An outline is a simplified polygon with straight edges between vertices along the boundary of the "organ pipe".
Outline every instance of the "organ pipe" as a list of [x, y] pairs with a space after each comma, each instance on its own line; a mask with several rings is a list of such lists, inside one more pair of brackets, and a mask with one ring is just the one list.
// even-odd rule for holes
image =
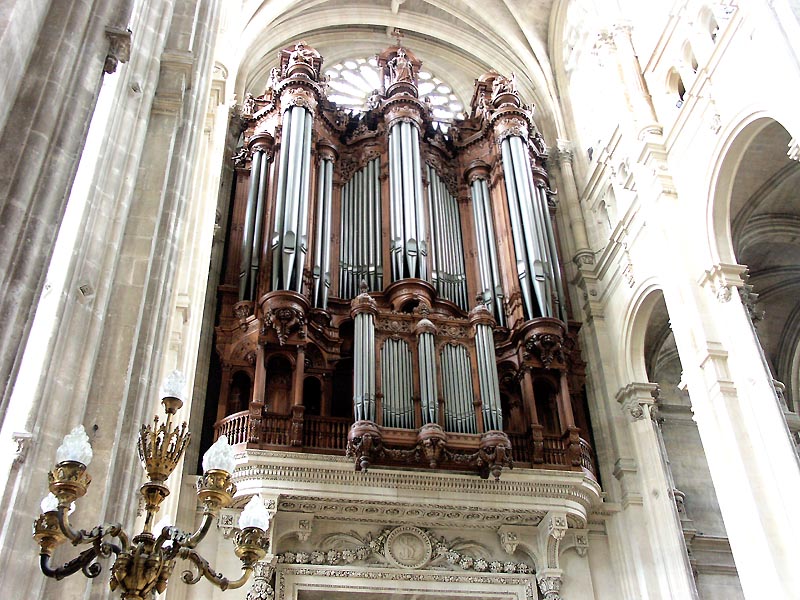
[[485, 430], [502, 430], [502, 411], [500, 399], [499, 382], [491, 324], [480, 322], [475, 325], [476, 332], [475, 339], [480, 390], [482, 403], [482, 411]]
[[501, 149], [508, 203], [517, 267], [526, 315], [530, 318], [541, 316], [554, 317], [551, 300], [553, 296], [554, 274], [546, 224], [549, 214], [542, 212], [542, 207], [534, 189], [530, 165], [522, 139], [518, 136], [509, 136], [502, 140]]
[[389, 338], [385, 341], [381, 354], [383, 393], [383, 426], [412, 429], [414, 426], [413, 385], [411, 364], [412, 360], [411, 353], [407, 343], [402, 340]]
[[468, 350], [463, 345], [446, 344], [442, 350], [441, 361], [442, 366], [443, 394], [445, 405], [445, 430], [460, 433], [477, 433], [477, 425], [473, 402], [472, 374]]
[[291, 106], [283, 112], [283, 136], [279, 166], [279, 176], [274, 219], [274, 226], [271, 238], [272, 262], [272, 286], [274, 290], [281, 289], [302, 292], [302, 276], [307, 252], [308, 192], [310, 181], [311, 151], [311, 134], [313, 126], [313, 118], [310, 112], [301, 106]]
[[390, 232], [392, 243], [392, 277], [394, 281], [408, 277], [427, 279], [427, 247], [419, 146], [419, 134], [415, 124], [400, 120], [391, 125], [389, 135], [390, 185]]
[[367, 289], [379, 291], [382, 287], [381, 244], [383, 239], [380, 233], [381, 206], [380, 199], [380, 159], [374, 158], [365, 167], [356, 172], [353, 176], [342, 188], [340, 241], [340, 298], [352, 298], [357, 294], [362, 281], [367, 283]]
[[323, 309], [327, 308], [327, 302], [330, 285], [330, 247], [331, 243], [330, 234], [331, 221], [332, 183], [333, 161], [329, 159], [323, 159], [320, 163], [318, 179], [317, 210], [317, 226], [313, 272], [314, 286], [314, 305]]
[[422, 416], [422, 424], [437, 423], [438, 419], [438, 396], [436, 376], [433, 325], [428, 319], [422, 319], [418, 325], [418, 348], [419, 376]]
[[260, 219], [257, 219], [257, 213], [263, 213], [263, 205], [264, 187], [266, 183], [266, 173], [262, 173], [262, 163], [266, 164], [264, 151], [253, 151], [251, 166], [251, 170], [243, 233], [241, 265], [239, 275], [239, 301], [252, 299], [253, 285], [254, 280], [252, 270], [252, 263], [254, 254], [258, 256], [257, 245], [254, 252], [255, 231], [259, 229]]
[[471, 193], [477, 245], [482, 296], [484, 302], [502, 327], [505, 325], [505, 316], [503, 308], [503, 294], [498, 263], [494, 229], [494, 221], [492, 216], [488, 185], [485, 178], [481, 177], [473, 180], [471, 186]]
[[375, 421], [375, 338], [374, 315], [370, 312], [360, 312], [355, 315], [354, 360], [354, 385], [353, 389], [354, 415], [356, 420]]
[[457, 199], [450, 194], [445, 183], [431, 166], [427, 166], [427, 174], [429, 183], [428, 204], [431, 223], [432, 253], [432, 280], [440, 296], [454, 302], [463, 310], [467, 309], [466, 274], [463, 249], [463, 240]]

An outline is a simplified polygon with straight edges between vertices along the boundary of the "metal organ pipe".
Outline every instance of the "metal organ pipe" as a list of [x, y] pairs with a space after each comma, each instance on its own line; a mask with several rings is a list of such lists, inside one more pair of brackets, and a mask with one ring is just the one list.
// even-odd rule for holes
[[392, 277], [394, 281], [407, 277], [427, 279], [427, 248], [422, 179], [419, 145], [419, 135], [416, 125], [410, 122], [398, 121], [391, 126], [389, 137], [390, 183], [390, 218], [392, 265]]
[[[423, 424], [438, 423], [438, 399], [435, 364], [434, 341], [434, 334], [429, 331], [422, 331], [418, 337], [418, 354], [422, 418]], [[428, 321], [432, 330], [432, 324]]]
[[505, 324], [505, 317], [503, 305], [503, 292], [499, 272], [494, 229], [494, 221], [492, 215], [487, 180], [483, 177], [472, 180], [471, 191], [475, 224], [476, 238], [480, 267], [481, 283], [484, 301], [501, 326]]
[[476, 326], [476, 335], [475, 339], [478, 362], [478, 370], [481, 393], [484, 426], [486, 430], [502, 430], [502, 411], [500, 399], [499, 380], [495, 356], [492, 326], [479, 322]]
[[382, 286], [381, 246], [382, 240], [380, 233], [381, 208], [380, 201], [380, 160], [376, 158], [354, 174], [352, 178], [342, 187], [340, 253], [340, 298], [353, 298], [358, 294], [361, 282], [365, 281], [369, 290], [380, 290]]
[[457, 199], [451, 195], [445, 183], [431, 166], [426, 166], [429, 185], [428, 204], [431, 221], [432, 255], [432, 279], [439, 295], [455, 303], [464, 310], [467, 310], [466, 273], [463, 249], [463, 238]]
[[559, 263], [555, 237], [551, 220], [549, 214], [549, 208], [546, 189], [543, 185], [536, 188], [538, 192], [543, 214], [547, 217], [544, 221], [546, 226], [547, 236], [550, 252], [550, 263], [554, 272], [559, 309], [559, 316], [563, 321], [567, 322], [567, 311], [565, 303], [565, 296]]
[[254, 251], [253, 241], [257, 224], [256, 216], [258, 199], [260, 194], [260, 184], [262, 172], [261, 163], [266, 162], [263, 151], [254, 151], [252, 157], [248, 196], [245, 214], [242, 248], [242, 257], [239, 275], [239, 301], [251, 299], [253, 285], [251, 269], [251, 264]]
[[388, 427], [413, 428], [413, 400], [411, 392], [412, 388], [411, 353], [406, 341], [389, 338], [384, 344], [381, 355], [383, 391], [383, 425]]
[[273, 289], [282, 289], [302, 292], [302, 277], [307, 250], [308, 192], [310, 181], [311, 155], [311, 134], [313, 126], [313, 116], [302, 106], [291, 106], [284, 111], [282, 121], [283, 136], [280, 156], [278, 186], [275, 209], [274, 226], [270, 242], [273, 257], [272, 278]]
[[321, 159], [318, 173], [317, 216], [317, 223], [313, 273], [314, 283], [314, 305], [323, 309], [327, 309], [327, 301], [330, 284], [330, 247], [331, 243], [330, 234], [332, 191], [332, 175], [333, 161], [329, 159]]
[[446, 344], [442, 350], [442, 356], [443, 394], [445, 402], [445, 426], [447, 430], [459, 433], [477, 433], [477, 424], [473, 404], [472, 375], [468, 351], [463, 345]]
[[354, 379], [353, 384], [354, 400], [354, 412], [355, 420], [375, 421], [375, 377], [374, 316], [368, 312], [361, 312], [355, 315], [354, 338]]
[[519, 272], [521, 285], [527, 318], [539, 316], [554, 316], [552, 301], [554, 283], [558, 292], [559, 303], [563, 303], [563, 296], [556, 277], [557, 265], [549, 213], [542, 204], [540, 195], [534, 186], [529, 157], [523, 139], [518, 136], [509, 136], [502, 141], [501, 147], [509, 209], [512, 222], [512, 231]]

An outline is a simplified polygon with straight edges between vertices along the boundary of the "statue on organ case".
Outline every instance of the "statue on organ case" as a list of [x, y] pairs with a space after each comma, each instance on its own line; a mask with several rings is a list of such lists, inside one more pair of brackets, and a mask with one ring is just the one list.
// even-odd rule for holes
[[400, 47], [395, 57], [390, 60], [388, 64], [391, 72], [392, 83], [396, 83], [402, 81], [413, 82], [411, 64], [406, 55], [405, 51]]
[[313, 59], [315, 55], [313, 51], [307, 48], [304, 42], [300, 42], [295, 45], [295, 49], [290, 53], [288, 64], [290, 67], [298, 63], [302, 63], [310, 65], [313, 65]]

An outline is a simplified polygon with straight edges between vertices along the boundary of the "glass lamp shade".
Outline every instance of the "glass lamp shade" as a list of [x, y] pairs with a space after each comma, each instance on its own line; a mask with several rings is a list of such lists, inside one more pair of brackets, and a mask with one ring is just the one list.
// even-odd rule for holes
[[40, 506], [42, 513], [45, 513], [57, 510], [58, 506], [58, 500], [53, 493], [50, 493], [46, 496], [45, 496], [41, 502]]
[[241, 530], [249, 527], [255, 527], [265, 531], [269, 528], [270, 516], [260, 495], [257, 495], [252, 497], [241, 513], [238, 523]]
[[230, 474], [233, 473], [235, 465], [233, 448], [228, 442], [227, 435], [221, 435], [218, 439], [205, 453], [203, 459], [203, 468], [204, 472], [214, 469], [223, 470]]
[[186, 379], [183, 373], [177, 370], [173, 370], [164, 380], [161, 387], [161, 393], [162, 397], [175, 397], [185, 401], [185, 395]]
[[92, 459], [93, 455], [92, 449], [89, 442], [89, 438], [83, 426], [79, 425], [66, 435], [56, 452], [56, 463], [60, 463], [66, 461], [76, 461], [88, 466]]
[[[40, 504], [41, 512], [45, 513], [58, 510], [58, 500], [53, 493], [49, 493], [48, 495], [44, 497]], [[73, 502], [67, 512], [70, 516], [75, 509], [75, 503]]]

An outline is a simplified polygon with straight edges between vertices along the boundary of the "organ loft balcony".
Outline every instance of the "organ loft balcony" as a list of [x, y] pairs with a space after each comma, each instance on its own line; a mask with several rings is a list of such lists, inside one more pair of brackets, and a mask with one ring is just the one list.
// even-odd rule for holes
[[329, 98], [320, 54], [302, 42], [284, 49], [264, 93], [245, 102], [228, 223], [225, 261], [218, 291], [218, 312], [209, 393], [218, 397], [213, 433], [245, 449], [349, 456], [358, 471], [377, 466], [466, 471], [497, 478], [510, 467], [581, 472], [596, 480], [577, 324], [570, 319], [557, 251], [556, 206], [546, 170], [547, 149], [533, 119], [533, 107], [522, 103], [513, 79], [491, 72], [478, 79], [469, 111], [444, 125], [419, 92], [421, 62], [408, 48], [389, 47], [374, 60], [381, 83], [362, 112], [345, 112]]

